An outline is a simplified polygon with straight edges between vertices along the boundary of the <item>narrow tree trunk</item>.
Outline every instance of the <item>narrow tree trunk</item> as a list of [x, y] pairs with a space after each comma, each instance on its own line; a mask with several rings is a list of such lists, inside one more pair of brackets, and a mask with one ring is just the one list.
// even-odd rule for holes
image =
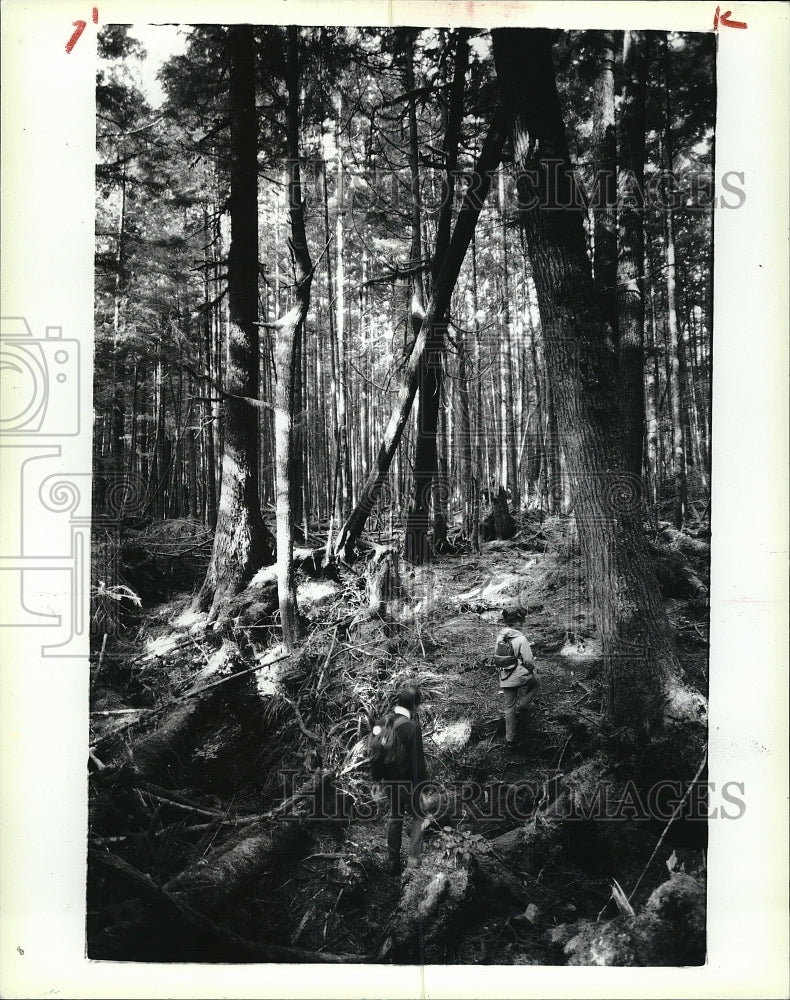
[[594, 179], [592, 203], [594, 223], [593, 229], [594, 249], [594, 273], [595, 287], [603, 307], [604, 315], [611, 328], [610, 341], [613, 346], [617, 346], [618, 332], [618, 306], [616, 293], [617, 275], [617, 235], [616, 231], [617, 175], [614, 93], [615, 33], [610, 31], [590, 32], [597, 50], [597, 70], [594, 82], [592, 152]]
[[505, 123], [502, 116], [497, 116], [488, 133], [460, 212], [419, 333], [408, 361], [396, 404], [389, 419], [375, 465], [350, 516], [340, 530], [335, 545], [335, 553], [350, 559], [355, 542], [363, 530], [369, 514], [377, 499], [402, 435], [417, 391], [420, 360], [425, 349], [430, 327], [446, 313], [454, 287], [490, 184], [490, 174], [498, 165], [501, 153]]
[[544, 395], [542, 388], [543, 375], [538, 362], [537, 341], [537, 335], [532, 318], [531, 307], [527, 294], [527, 315], [529, 334], [529, 343], [533, 372], [536, 397], [536, 420], [537, 432], [536, 437], [538, 473], [536, 479], [536, 487], [540, 500], [541, 509], [543, 509], [543, 492], [542, 481], [546, 474], [547, 460], [545, 441], [546, 409]]
[[[675, 493], [673, 511], [673, 523], [677, 530], [682, 528], [686, 516], [687, 496], [686, 455], [683, 427], [679, 342], [679, 331], [676, 301], [676, 273], [674, 215], [672, 208], [667, 206], [665, 221], [666, 257], [666, 279], [669, 361], [670, 365], [670, 394], [672, 418], [672, 437], [674, 464]], [[669, 56], [668, 43], [665, 36], [663, 50], [664, 64], [665, 119], [664, 128], [664, 151], [667, 169], [672, 172], [674, 160], [671, 131], [671, 111], [669, 99]]]
[[624, 32], [623, 71], [624, 81], [620, 111], [619, 158], [623, 188], [619, 222], [619, 254], [617, 262], [617, 289], [619, 368], [619, 390], [623, 421], [623, 436], [629, 470], [635, 477], [641, 477], [644, 433], [644, 208], [642, 194], [644, 189], [645, 105], [646, 72], [644, 35], [640, 32]]
[[508, 258], [507, 218], [504, 183], [504, 169], [500, 167], [498, 179], [499, 189], [500, 225], [502, 264], [502, 295], [503, 311], [500, 350], [500, 390], [501, 394], [500, 409], [501, 420], [503, 485], [510, 490], [513, 511], [518, 515], [520, 500], [517, 473], [517, 450], [518, 446], [514, 414], [515, 396], [513, 388], [513, 368], [512, 341], [513, 337]]
[[225, 425], [220, 504], [211, 562], [197, 602], [215, 620], [225, 599], [241, 590], [259, 567], [271, 558], [271, 537], [262, 520], [259, 505], [257, 420], [248, 400], [257, 400], [259, 379], [257, 311], [258, 249], [257, 226], [257, 142], [253, 28], [249, 25], [230, 26], [227, 41], [230, 53], [231, 194], [230, 198], [231, 242], [228, 264], [229, 348], [224, 405]]
[[606, 675], [605, 710], [611, 720], [647, 733], [660, 721], [697, 719], [705, 709], [703, 701], [679, 683], [680, 669], [642, 526], [639, 484], [629, 475], [621, 440], [612, 351], [607, 345], [606, 320], [595, 291], [587, 255], [581, 211], [572, 207], [577, 201], [552, 63], [551, 32], [541, 29], [499, 29], [492, 32], [495, 64], [505, 107], [514, 114], [511, 138], [519, 184], [520, 212], [538, 294], [549, 374], [552, 385], [594, 612], [602, 640]]
[[124, 379], [121, 375], [119, 360], [124, 307], [124, 295], [126, 288], [126, 204], [127, 176], [126, 163], [122, 170], [117, 243], [113, 322], [113, 373], [111, 435], [111, 450], [114, 472], [121, 473], [124, 467], [123, 459], [125, 422], [124, 389]]
[[479, 311], [479, 301], [477, 281], [477, 261], [476, 242], [473, 233], [471, 258], [472, 268], [472, 298], [473, 310], [475, 390], [474, 397], [474, 419], [470, 422], [473, 432], [472, 453], [471, 457], [472, 461], [469, 504], [472, 523], [472, 548], [474, 552], [480, 552], [480, 497], [483, 465], [482, 450], [484, 416], [482, 402], [482, 378]]
[[299, 100], [300, 74], [297, 26], [288, 26], [287, 32], [286, 79], [288, 92], [287, 111], [287, 158], [289, 206], [294, 268], [294, 304], [276, 324], [277, 391], [275, 399], [277, 559], [278, 594], [283, 641], [288, 650], [292, 649], [298, 637], [298, 619], [293, 561], [293, 513], [291, 505], [291, 478], [293, 455], [296, 444], [293, 428], [296, 381], [301, 378], [298, 349], [309, 304], [313, 270], [306, 236], [299, 156]]
[[335, 326], [337, 342], [337, 399], [339, 488], [337, 508], [338, 521], [347, 518], [351, 508], [351, 461], [348, 430], [348, 375], [347, 342], [345, 316], [344, 228], [345, 212], [345, 199], [340, 129], [341, 107], [341, 96], [338, 97], [335, 138], [337, 157], [335, 253], [336, 272], [335, 285]]
[[[404, 558], [409, 562], [422, 565], [428, 557], [428, 531], [431, 488], [437, 465], [436, 434], [437, 428], [440, 368], [437, 369], [437, 360], [443, 344], [444, 327], [437, 324], [427, 330], [426, 348], [418, 366], [419, 402], [416, 417], [416, 442], [414, 464], [413, 497], [407, 516], [404, 544]], [[399, 33], [403, 41], [406, 92], [411, 95], [408, 104], [411, 234], [410, 268], [412, 269], [410, 305], [413, 337], [418, 338], [424, 310], [425, 294], [422, 273], [422, 215], [414, 67], [414, 49], [416, 32], [412, 29], [401, 29]]]

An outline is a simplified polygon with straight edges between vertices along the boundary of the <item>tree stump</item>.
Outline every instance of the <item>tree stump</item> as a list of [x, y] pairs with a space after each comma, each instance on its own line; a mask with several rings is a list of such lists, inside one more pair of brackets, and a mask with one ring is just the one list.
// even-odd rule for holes
[[487, 541], [495, 540], [505, 540], [514, 537], [516, 530], [516, 524], [510, 512], [508, 503], [507, 494], [504, 488], [500, 487], [499, 492], [492, 504], [491, 510], [482, 523], [482, 538]]
[[384, 618], [388, 616], [391, 603], [403, 597], [399, 571], [399, 559], [398, 552], [394, 548], [377, 546], [372, 557], [368, 562], [365, 575], [366, 579], [366, 591], [368, 607], [371, 614]]

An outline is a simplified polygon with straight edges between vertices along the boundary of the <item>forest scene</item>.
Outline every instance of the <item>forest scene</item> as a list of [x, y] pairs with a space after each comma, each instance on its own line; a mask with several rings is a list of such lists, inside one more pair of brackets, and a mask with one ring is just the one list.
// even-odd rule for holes
[[[157, 69], [164, 99], [155, 107], [140, 80], [148, 56], [132, 25], [101, 27], [96, 93], [96, 221], [87, 957], [113, 961], [665, 966], [700, 966], [706, 959], [707, 741], [716, 38], [707, 33], [525, 29], [316, 27], [238, 24], [178, 26], [183, 45]], [[380, 732], [408, 720], [410, 764], [403, 831], [391, 800], [390, 756], [375, 774]], [[511, 670], [529, 672], [529, 694], [516, 718]], [[523, 637], [528, 656], [500, 652], [502, 634]]]

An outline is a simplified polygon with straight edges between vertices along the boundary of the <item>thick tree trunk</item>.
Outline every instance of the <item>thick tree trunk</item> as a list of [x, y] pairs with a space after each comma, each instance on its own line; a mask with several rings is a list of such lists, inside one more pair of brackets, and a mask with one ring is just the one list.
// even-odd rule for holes
[[620, 112], [619, 157], [624, 196], [620, 207], [619, 254], [617, 262], [617, 294], [619, 367], [619, 391], [624, 424], [623, 435], [629, 471], [636, 477], [641, 477], [645, 418], [644, 395], [644, 208], [642, 194], [644, 183], [646, 65], [644, 35], [639, 32], [624, 32], [623, 68], [624, 82]]
[[552, 61], [551, 32], [541, 29], [500, 29], [493, 32], [494, 55], [503, 101], [512, 118], [512, 144], [518, 178], [520, 212], [538, 295], [548, 366], [593, 606], [602, 641], [606, 674], [605, 709], [610, 719], [648, 733], [660, 720], [699, 718], [705, 710], [705, 702], [680, 684], [680, 669], [641, 522], [641, 484], [629, 474], [622, 444], [613, 357], [606, 336], [606, 321], [594, 288], [586, 251], [582, 215], [568, 153]]
[[219, 512], [211, 561], [197, 602], [201, 609], [210, 611], [210, 620], [217, 619], [224, 599], [240, 591], [258, 568], [272, 558], [271, 536], [262, 521], [259, 504], [257, 419], [247, 399], [257, 399], [259, 383], [258, 370], [257, 294], [258, 256], [257, 212], [257, 137], [255, 103], [254, 44], [252, 26], [242, 25], [229, 28], [228, 44], [231, 61], [230, 86], [231, 152], [231, 243], [228, 263], [229, 337], [224, 414], [225, 427]]
[[396, 405], [391, 414], [374, 467], [349, 518], [342, 527], [335, 542], [335, 553], [351, 559], [354, 544], [361, 534], [370, 512], [375, 504], [404, 430], [418, 387], [420, 360], [426, 347], [429, 330], [447, 311], [455, 284], [490, 184], [490, 173], [496, 169], [500, 159], [505, 123], [501, 116], [497, 116], [488, 133], [456, 223], [449, 247], [433, 289], [424, 319], [407, 364]]
[[291, 479], [293, 456], [296, 443], [293, 425], [296, 381], [301, 378], [300, 358], [300, 342], [309, 305], [313, 270], [306, 235], [299, 158], [299, 84], [300, 76], [297, 27], [288, 26], [286, 68], [288, 94], [287, 117], [288, 190], [294, 269], [295, 302], [291, 309], [276, 323], [277, 390], [275, 399], [277, 560], [278, 593], [283, 641], [288, 650], [292, 649], [298, 637], [298, 622], [293, 561], [293, 521]]

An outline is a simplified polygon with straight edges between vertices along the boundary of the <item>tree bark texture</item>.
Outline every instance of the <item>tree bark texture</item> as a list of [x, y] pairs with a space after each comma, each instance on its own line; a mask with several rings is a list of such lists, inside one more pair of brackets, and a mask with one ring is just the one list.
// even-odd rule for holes
[[276, 324], [276, 347], [277, 385], [275, 397], [276, 497], [276, 520], [278, 593], [283, 641], [288, 650], [292, 649], [298, 635], [296, 592], [293, 564], [293, 520], [291, 478], [295, 442], [294, 425], [295, 382], [301, 378], [300, 346], [304, 322], [309, 307], [313, 268], [306, 236], [299, 158], [299, 75], [298, 28], [290, 25], [287, 30], [286, 70], [288, 95], [287, 110], [287, 158], [289, 205], [294, 271], [295, 300], [293, 306]]
[[617, 176], [614, 88], [615, 33], [610, 31], [591, 33], [596, 47], [597, 69], [594, 86], [592, 153], [594, 176], [593, 191], [594, 275], [595, 284], [610, 331], [611, 343], [616, 346], [618, 339], [618, 325], [616, 287], [617, 277], [617, 234], [616, 230]]
[[[432, 495], [446, 490], [447, 484], [437, 483], [439, 420], [443, 378], [442, 366], [445, 347], [446, 319], [443, 315], [431, 328], [423, 357], [419, 367], [419, 403], [415, 452], [412, 506], [408, 515], [404, 546], [405, 560], [417, 564], [423, 564], [429, 556], [427, 539]], [[454, 189], [463, 106], [464, 81], [468, 58], [467, 34], [462, 33], [458, 40], [452, 87], [443, 146], [444, 170], [442, 181], [442, 194], [432, 266], [433, 281], [437, 280], [450, 240]], [[416, 122], [412, 98], [409, 114], [413, 169], [417, 169]], [[410, 91], [414, 90], [413, 64], [410, 57], [407, 72], [407, 84]], [[419, 192], [419, 173], [412, 190]], [[419, 207], [417, 202], [417, 215], [412, 223], [418, 221]]]
[[517, 173], [520, 214], [533, 271], [541, 316], [547, 362], [592, 602], [603, 645], [606, 676], [605, 709], [610, 719], [647, 733], [662, 719], [698, 717], [706, 705], [680, 684], [680, 669], [641, 522], [641, 483], [629, 474], [622, 443], [613, 356], [606, 337], [606, 321], [594, 285], [586, 252], [582, 211], [574, 184], [552, 63], [551, 32], [541, 29], [498, 29], [493, 32], [494, 57], [504, 105], [512, 117], [511, 139]]
[[224, 410], [224, 439], [220, 499], [213, 551], [205, 581], [197, 600], [201, 609], [210, 611], [210, 619], [218, 618], [224, 598], [240, 591], [259, 567], [272, 559], [271, 536], [261, 518], [259, 502], [257, 418], [247, 399], [257, 399], [259, 387], [257, 308], [258, 252], [257, 200], [257, 122], [256, 118], [253, 28], [249, 24], [229, 27], [228, 42], [230, 57], [231, 194], [230, 199], [231, 237], [228, 265], [229, 328]]
[[[670, 394], [672, 417], [672, 442], [675, 491], [673, 517], [675, 528], [681, 529], [685, 520], [687, 497], [686, 454], [681, 394], [680, 349], [676, 296], [676, 273], [674, 215], [672, 208], [668, 205], [665, 218], [667, 311]], [[668, 91], [669, 83], [669, 50], [666, 36], [663, 43], [665, 112], [663, 147], [666, 170], [672, 171], [674, 158], [671, 127], [671, 110]]]
[[619, 365], [618, 370], [620, 399], [624, 423], [624, 440], [629, 471], [636, 477], [641, 477], [645, 423], [644, 357], [644, 207], [642, 193], [644, 186], [646, 65], [645, 60], [645, 38], [642, 32], [625, 32], [623, 54], [623, 85], [619, 127], [619, 165], [622, 172], [624, 195], [619, 217], [619, 252], [617, 262], [617, 296]]

